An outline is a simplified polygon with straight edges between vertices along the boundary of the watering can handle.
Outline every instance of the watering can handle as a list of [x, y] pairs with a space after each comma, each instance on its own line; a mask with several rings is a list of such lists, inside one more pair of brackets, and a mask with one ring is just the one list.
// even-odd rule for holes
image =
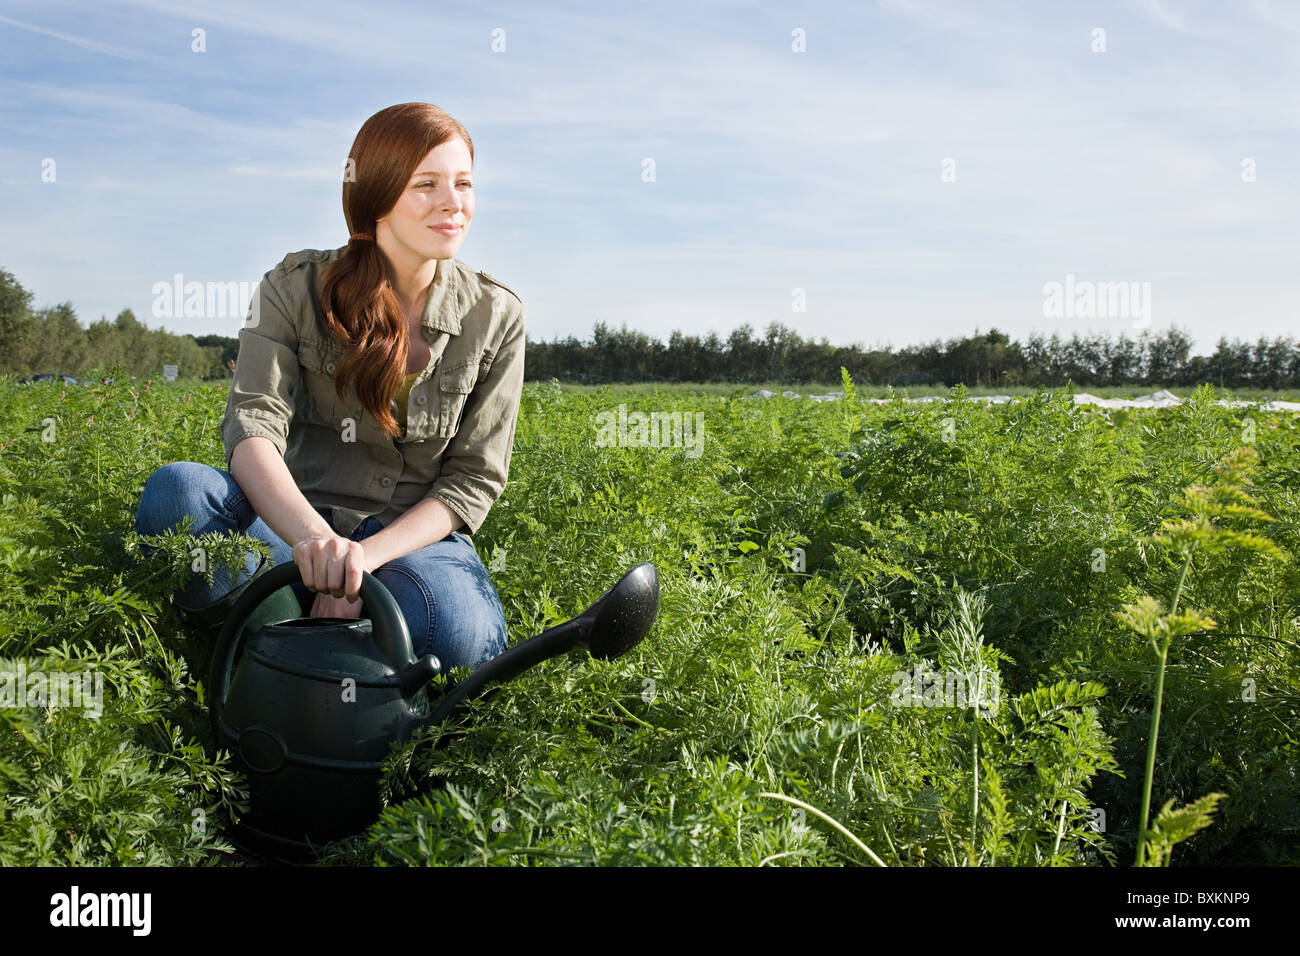
[[[214, 652], [209, 685], [210, 707], [214, 720], [219, 720], [226, 698], [235, 657], [245, 631], [244, 621], [271, 593], [302, 579], [297, 563], [290, 560], [253, 579], [234, 604], [219, 634]], [[399, 670], [414, 662], [412, 643], [407, 625], [399, 606], [383, 583], [371, 574], [363, 571], [359, 597], [366, 603], [368, 615], [372, 622], [372, 635], [377, 645], [394, 669]]]

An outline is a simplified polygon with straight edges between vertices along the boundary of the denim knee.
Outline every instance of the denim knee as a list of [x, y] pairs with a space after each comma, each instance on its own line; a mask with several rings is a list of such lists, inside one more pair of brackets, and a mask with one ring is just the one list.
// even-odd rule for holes
[[[141, 535], [159, 535], [179, 529], [186, 517], [193, 518], [188, 534], [197, 535], [213, 532], [229, 533], [244, 526], [247, 518], [231, 510], [243, 500], [242, 492], [228, 473], [204, 463], [180, 461], [162, 465], [149, 476], [142, 491], [135, 515], [135, 530]], [[209, 606], [235, 588], [241, 581], [254, 573], [259, 565], [258, 555], [249, 551], [243, 574], [239, 575], [222, 567], [213, 567], [213, 582], [209, 584], [204, 575], [196, 574], [173, 594], [173, 600], [182, 608], [191, 609]], [[155, 550], [154, 545], [142, 544], [142, 551], [148, 554]]]
[[149, 535], [161, 534], [178, 526], [187, 515], [194, 515], [197, 526], [202, 516], [196, 513], [195, 502], [204, 497], [221, 499], [226, 493], [225, 487], [218, 489], [213, 479], [220, 477], [218, 470], [203, 463], [180, 461], [165, 464], [154, 471], [146, 481], [137, 506], [134, 529], [140, 534]]
[[[506, 649], [507, 635], [503, 608], [485, 569], [475, 554], [472, 558], [457, 548], [444, 547], [432, 555], [416, 554], [393, 560], [377, 570], [374, 575], [392, 594], [406, 621], [416, 656], [434, 653], [444, 668], [481, 665]], [[466, 541], [463, 547], [473, 549]]]

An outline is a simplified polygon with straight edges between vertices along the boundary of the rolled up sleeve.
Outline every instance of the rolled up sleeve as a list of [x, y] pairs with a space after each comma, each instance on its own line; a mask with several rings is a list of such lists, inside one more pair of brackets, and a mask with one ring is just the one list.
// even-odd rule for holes
[[463, 520], [470, 535], [477, 531], [507, 483], [524, 377], [525, 324], [523, 305], [517, 304], [487, 376], [479, 381], [467, 401], [460, 428], [449, 442], [440, 462], [440, 473], [426, 496], [439, 499]]
[[261, 282], [257, 295], [250, 308], [250, 317], [239, 333], [239, 347], [234, 375], [220, 431], [226, 454], [226, 465], [229, 470], [235, 446], [245, 438], [258, 436], [270, 439], [283, 457], [287, 446], [288, 431], [294, 415], [294, 395], [299, 382], [298, 333], [291, 319], [291, 310], [268, 274]]

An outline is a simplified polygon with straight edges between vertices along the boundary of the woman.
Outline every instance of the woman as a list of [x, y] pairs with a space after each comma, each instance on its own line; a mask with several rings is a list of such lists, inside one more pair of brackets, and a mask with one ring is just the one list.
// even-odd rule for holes
[[293, 559], [303, 578], [293, 586], [304, 612], [313, 617], [360, 617], [360, 575], [367, 570], [388, 588], [404, 613], [417, 654], [435, 653], [445, 667], [478, 665], [506, 649], [505, 615], [495, 588], [470, 539], [506, 485], [523, 379], [525, 327], [522, 303], [505, 285], [455, 260], [474, 213], [472, 141], [461, 124], [430, 103], [407, 103], [383, 109], [365, 122], [354, 141], [344, 175], [343, 208], [351, 238], [345, 248], [292, 253], [264, 277], [240, 336], [240, 348], [221, 431], [228, 471], [187, 461], [158, 468], [145, 485], [135, 520], [138, 533], [157, 534], [194, 515], [192, 534], [241, 531], [268, 542], [275, 556], [268, 566], [250, 552], [247, 573], [237, 581], [217, 570], [211, 587], [199, 574], [175, 595], [177, 606], [202, 625], [217, 628], [251, 577]]

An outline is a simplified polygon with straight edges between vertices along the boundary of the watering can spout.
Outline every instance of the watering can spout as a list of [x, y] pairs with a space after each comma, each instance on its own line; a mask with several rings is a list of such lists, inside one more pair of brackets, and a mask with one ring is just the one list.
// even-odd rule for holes
[[489, 684], [507, 681], [539, 663], [580, 646], [586, 646], [594, 658], [612, 659], [627, 653], [643, 640], [653, 624], [659, 608], [660, 592], [656, 570], [651, 563], [642, 563], [629, 570], [610, 589], [580, 614], [508, 649], [480, 667], [443, 697], [430, 716], [412, 725], [441, 723], [462, 703], [482, 692]]
[[593, 621], [587, 642], [592, 656], [601, 659], [612, 659], [627, 653], [645, 637], [653, 623], [659, 607], [659, 587], [656, 570], [651, 563], [642, 563], [629, 570], [611, 589], [584, 612], [583, 617], [591, 614]]

